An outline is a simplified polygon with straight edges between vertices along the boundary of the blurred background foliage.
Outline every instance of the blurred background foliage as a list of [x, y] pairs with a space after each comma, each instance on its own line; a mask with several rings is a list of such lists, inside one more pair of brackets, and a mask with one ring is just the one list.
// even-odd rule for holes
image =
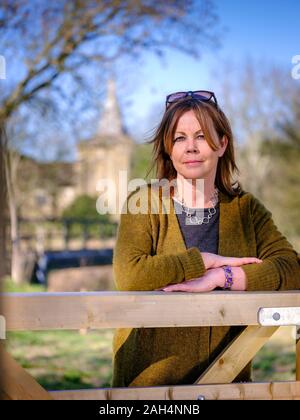
[[[105, 238], [110, 237], [114, 234], [116, 229], [115, 224], [111, 219], [110, 215], [106, 214], [100, 214], [97, 212], [95, 204], [97, 197], [92, 197], [88, 195], [80, 195], [74, 199], [74, 200], [63, 212], [62, 219], [72, 221], [70, 225], [70, 237], [78, 237], [82, 236], [84, 228], [90, 239], [100, 237]], [[88, 222], [87, 227], [85, 228], [84, 221]]]

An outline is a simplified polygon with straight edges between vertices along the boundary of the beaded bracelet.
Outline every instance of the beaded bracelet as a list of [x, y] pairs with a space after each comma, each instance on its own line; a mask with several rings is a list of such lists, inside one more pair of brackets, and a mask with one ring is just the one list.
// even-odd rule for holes
[[224, 266], [223, 268], [225, 275], [226, 280], [223, 289], [227, 289], [230, 290], [233, 284], [233, 274], [230, 266]]

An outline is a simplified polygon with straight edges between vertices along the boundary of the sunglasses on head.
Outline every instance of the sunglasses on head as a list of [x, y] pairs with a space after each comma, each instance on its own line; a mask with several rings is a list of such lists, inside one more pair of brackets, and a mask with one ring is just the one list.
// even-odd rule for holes
[[187, 97], [192, 97], [190, 98], [194, 99], [206, 102], [213, 100], [217, 107], [218, 107], [217, 99], [216, 98], [214, 92], [200, 90], [198, 91], [178, 92], [170, 94], [166, 97], [166, 109], [173, 103], [174, 103], [178, 101]]

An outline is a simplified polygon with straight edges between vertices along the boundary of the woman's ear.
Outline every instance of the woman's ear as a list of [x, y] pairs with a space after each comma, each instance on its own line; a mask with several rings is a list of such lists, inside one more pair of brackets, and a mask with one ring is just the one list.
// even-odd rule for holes
[[228, 144], [228, 138], [224, 135], [220, 141], [221, 146], [220, 147], [218, 150], [218, 156], [221, 157], [222, 157], [225, 152], [226, 149]]

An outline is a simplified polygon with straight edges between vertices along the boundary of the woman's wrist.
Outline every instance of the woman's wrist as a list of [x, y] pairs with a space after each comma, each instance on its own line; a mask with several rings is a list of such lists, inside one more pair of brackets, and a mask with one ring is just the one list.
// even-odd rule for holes
[[233, 279], [233, 283], [230, 289], [230, 290], [237, 291], [245, 291], [247, 287], [247, 283], [246, 276], [244, 270], [240, 267], [231, 267], [231, 270]]
[[233, 285], [233, 267], [227, 266], [223, 266], [215, 269], [217, 271], [218, 275], [216, 276], [217, 280], [217, 284], [216, 287], [221, 287], [219, 288], [230, 290]]
[[[222, 267], [214, 269], [217, 270], [217, 283], [216, 287], [220, 287], [220, 288], [229, 290], [238, 291], [245, 291], [246, 289], [247, 284], [245, 272], [243, 271], [241, 267], [230, 267], [232, 275], [232, 282], [228, 281], [226, 286], [226, 274], [225, 269], [226, 265]], [[230, 288], [228, 287], [230, 282], [231, 283], [232, 283]]]
[[209, 253], [205, 252], [201, 252], [202, 257], [204, 264], [206, 270], [214, 268], [214, 254]]
[[232, 267], [228, 265], [222, 267], [224, 271], [225, 278], [225, 282], [223, 287], [225, 290], [229, 290], [232, 288], [233, 284], [233, 276]]
[[224, 269], [223, 271], [223, 267], [218, 267], [220, 268], [215, 268], [211, 270], [215, 270], [217, 274], [216, 276], [217, 282], [216, 287], [222, 288], [223, 290], [225, 283], [226, 279]]

